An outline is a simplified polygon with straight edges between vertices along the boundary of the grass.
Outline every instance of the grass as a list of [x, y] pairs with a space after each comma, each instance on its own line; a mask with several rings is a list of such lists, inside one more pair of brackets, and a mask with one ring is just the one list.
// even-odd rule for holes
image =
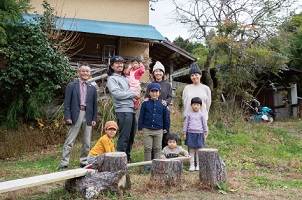
[[[135, 200], [138, 199], [302, 199], [302, 122], [294, 119], [281, 121], [281, 119], [272, 124], [258, 123], [247, 123], [240, 119], [240, 113], [236, 113], [232, 110], [233, 117], [221, 116], [219, 109], [212, 108], [209, 122], [210, 134], [206, 144], [208, 148], [217, 148], [221, 157], [226, 164], [228, 184], [220, 186], [220, 190], [214, 190], [202, 189], [199, 184], [198, 176], [198, 172], [191, 173], [187, 171], [187, 164], [186, 162], [181, 184], [172, 188], [156, 184], [150, 181], [150, 173], [144, 173], [141, 167], [134, 167], [129, 169], [132, 188], [129, 195], [123, 198]], [[61, 140], [59, 145], [47, 145], [35, 151], [10, 157], [6, 155], [0, 162], [0, 181], [4, 181], [41, 174], [49, 173], [56, 171], [60, 161], [63, 142]], [[26, 189], [0, 195], [0, 199], [81, 199], [79, 194], [70, 194], [65, 191], [63, 186], [65, 182], [61, 182], [43, 186]], [[182, 135], [182, 126], [183, 120], [178, 110], [174, 109], [171, 115], [172, 126], [171, 131]], [[133, 148], [132, 159], [136, 162], [143, 161], [143, 147], [141, 137], [137, 134]], [[70, 168], [76, 168], [79, 166], [80, 140], [71, 153], [71, 159]], [[109, 193], [100, 196], [98, 199], [116, 199], [120, 198], [115, 194]], [[93, 145], [100, 135], [99, 132], [94, 136]], [[224, 109], [223, 113], [228, 113], [230, 107]], [[28, 138], [30, 133], [26, 133]], [[17, 147], [22, 148], [22, 144]]]

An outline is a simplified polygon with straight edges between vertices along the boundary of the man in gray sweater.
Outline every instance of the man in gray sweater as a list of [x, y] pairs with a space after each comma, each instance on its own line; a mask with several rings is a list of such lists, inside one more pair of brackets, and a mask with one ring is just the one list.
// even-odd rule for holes
[[110, 65], [108, 71], [108, 75], [107, 86], [112, 96], [114, 102], [115, 108], [115, 113], [117, 121], [119, 128], [119, 137], [117, 143], [117, 151], [125, 152], [127, 155], [128, 162], [131, 162], [131, 155], [130, 155], [132, 148], [136, 131], [136, 121], [134, 105], [133, 98], [139, 99], [140, 94], [131, 90], [129, 86], [129, 80], [124, 74], [125, 60], [120, 56], [113, 56], [110, 60]]

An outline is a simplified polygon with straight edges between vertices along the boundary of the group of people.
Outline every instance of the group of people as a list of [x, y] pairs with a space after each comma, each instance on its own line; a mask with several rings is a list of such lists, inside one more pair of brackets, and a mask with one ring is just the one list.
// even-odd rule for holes
[[[92, 128], [97, 122], [97, 93], [95, 87], [88, 81], [90, 74], [90, 68], [87, 63], [83, 63], [78, 69], [79, 79], [67, 85], [64, 103], [64, 115], [65, 121], [68, 126], [67, 136], [63, 148], [62, 157], [59, 170], [63, 170], [68, 167], [71, 150], [81, 128], [82, 128], [82, 149], [80, 157], [80, 167], [85, 167], [94, 162], [95, 156], [108, 152], [115, 152], [115, 147], [113, 139], [118, 130], [118, 138], [116, 146], [116, 150], [122, 152], [126, 153], [128, 162], [131, 162], [131, 153], [136, 131], [142, 135], [144, 147], [144, 156], [145, 162], [153, 159], [177, 157], [181, 154], [185, 156], [190, 156], [190, 171], [199, 170], [199, 166], [197, 153], [198, 149], [205, 147], [205, 141], [208, 135], [208, 128], [207, 124], [208, 114], [211, 103], [211, 91], [207, 86], [201, 83], [202, 72], [196, 64], [190, 65], [190, 77], [193, 83], [184, 88], [182, 99], [183, 99], [185, 123], [183, 127], [185, 144], [188, 146], [189, 153], [180, 146], [177, 145], [178, 135], [170, 133], [170, 115], [168, 106], [172, 103], [172, 89], [171, 84], [164, 80], [165, 72], [165, 67], [158, 61], [154, 64], [152, 72], [154, 81], [149, 84], [142, 102], [140, 102], [141, 94], [140, 79], [143, 74], [145, 69], [140, 58], [136, 57], [132, 59], [129, 66], [125, 70], [125, 65], [126, 61], [120, 56], [115, 56], [110, 59], [108, 71], [107, 87], [114, 102], [116, 121], [110, 121], [106, 122], [103, 130], [105, 134], [100, 138], [94, 147], [90, 151], [90, 143]], [[138, 124], [136, 118], [136, 109], [141, 104]], [[151, 166], [146, 166], [145, 170], [150, 170]]]

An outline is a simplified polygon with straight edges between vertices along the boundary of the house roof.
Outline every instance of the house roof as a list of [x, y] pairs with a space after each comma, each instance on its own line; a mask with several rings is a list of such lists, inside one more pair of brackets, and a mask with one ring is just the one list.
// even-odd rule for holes
[[[104, 37], [115, 37], [130, 38], [136, 40], [147, 42], [150, 44], [149, 49], [149, 56], [152, 58], [153, 64], [157, 61], [160, 61], [166, 67], [166, 71], [169, 72], [169, 68], [171, 67], [170, 63], [171, 59], [173, 62], [173, 70], [177, 70], [182, 68], [188, 66], [198, 59], [183, 49], [166, 40], [154, 27], [150, 25], [130, 24], [126, 23], [110, 22], [90, 20], [73, 18], [60, 18], [57, 23], [57, 27], [58, 29], [74, 31], [81, 32], [88, 34], [104, 35]], [[22, 17], [28, 21], [33, 20], [33, 18], [39, 16], [34, 14], [28, 15], [27, 14]]]
[[[134, 24], [115, 22], [100, 21], [84, 19], [74, 18], [59, 18], [56, 25], [59, 29], [86, 33], [90, 33], [107, 35], [124, 37], [133, 38], [137, 38], [157, 40], [166, 40], [166, 38], [161, 35], [154, 27], [150, 25]], [[24, 20], [31, 20], [35, 17], [40, 16], [35, 14], [23, 15]]]
[[149, 53], [149, 54], [153, 61], [160, 61], [166, 68], [171, 65], [170, 64], [170, 60], [174, 61], [173, 62], [173, 68], [174, 70], [178, 70], [186, 66], [188, 66], [192, 63], [196, 61], [197, 61], [198, 58], [192, 55], [183, 49], [166, 40], [162, 41], [156, 41], [150, 42]]
[[[183, 69], [178, 71], [178, 72], [172, 74], [173, 80], [174, 81], [184, 83], [190, 84], [192, 83], [189, 73], [189, 68], [185, 69]], [[217, 83], [216, 82], [216, 73], [215, 68], [211, 68], [210, 71], [210, 73], [213, 80], [214, 78], [214, 88], [215, 88]], [[201, 78], [201, 82], [205, 84], [206, 84], [205, 76], [202, 76]], [[202, 73], [204, 74], [205, 72], [203, 69]]]

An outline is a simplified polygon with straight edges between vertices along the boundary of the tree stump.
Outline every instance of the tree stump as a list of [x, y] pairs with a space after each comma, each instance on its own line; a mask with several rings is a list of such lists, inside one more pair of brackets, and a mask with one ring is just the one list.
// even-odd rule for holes
[[127, 157], [126, 153], [122, 152], [110, 152], [112, 153], [108, 153], [102, 154], [96, 157], [95, 161], [92, 165], [94, 169], [98, 170], [98, 172], [107, 171], [113, 172], [121, 170], [123, 171], [127, 171]]
[[105, 172], [96, 173], [92, 174], [88, 174], [86, 177], [79, 180], [78, 186], [78, 190], [82, 195], [84, 199], [92, 199], [98, 196], [102, 193], [111, 192], [116, 192], [120, 195], [122, 195], [125, 190], [130, 189], [130, 180], [128, 175], [126, 171], [109, 172], [107, 171]]
[[184, 163], [180, 160], [174, 160], [164, 159], [166, 160], [159, 159], [155, 159], [152, 161], [151, 174], [151, 179], [162, 182], [164, 182], [166, 185], [171, 186], [179, 184], [181, 181], [182, 163]]
[[198, 151], [199, 163], [199, 174], [200, 180], [202, 185], [208, 186], [213, 188], [218, 186], [217, 185], [217, 184], [221, 184], [226, 182], [226, 177], [227, 173], [226, 171], [225, 164], [218, 154], [218, 150], [217, 149], [209, 148], [205, 148]]
[[102, 193], [107, 192], [116, 192], [120, 195], [131, 188], [131, 184], [127, 169], [127, 157], [126, 153], [122, 152], [113, 152], [111, 153], [107, 153], [97, 156], [96, 160], [92, 165], [95, 170], [97, 171], [89, 173], [84, 177], [67, 180], [65, 184], [65, 188], [70, 192], [79, 191], [85, 199], [90, 199], [95, 197]]

